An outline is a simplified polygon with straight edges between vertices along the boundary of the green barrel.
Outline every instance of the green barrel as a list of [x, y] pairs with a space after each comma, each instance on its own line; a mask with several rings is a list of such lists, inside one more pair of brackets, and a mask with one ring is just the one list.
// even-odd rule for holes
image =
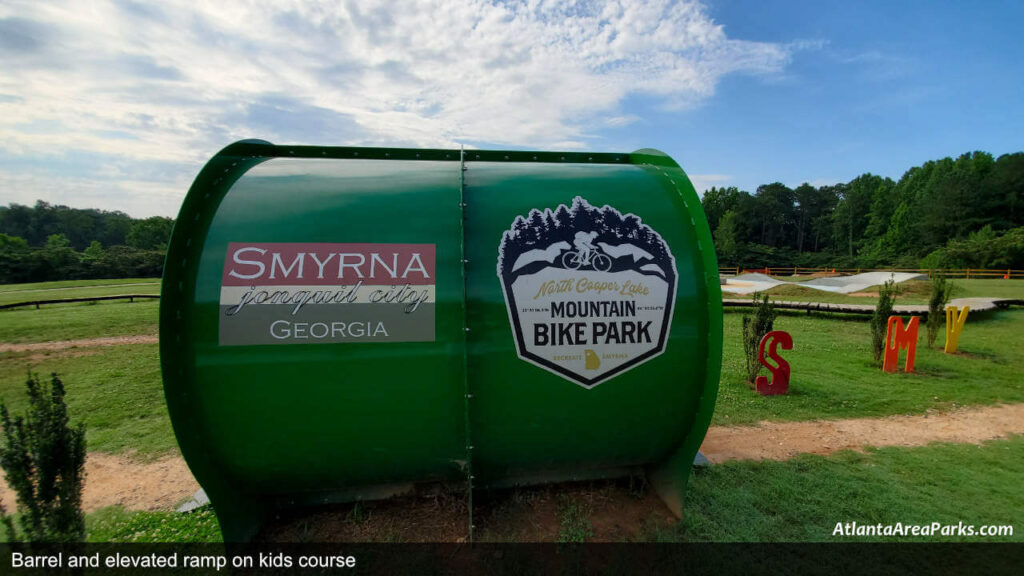
[[166, 400], [182, 454], [213, 503], [227, 541], [247, 540], [282, 511], [328, 503], [387, 497], [431, 482], [465, 487], [471, 504], [474, 490], [645, 472], [664, 501], [678, 516], [686, 479], [713, 412], [721, 359], [721, 294], [711, 236], [697, 196], [684, 172], [668, 156], [650, 149], [629, 154], [276, 146], [260, 141], [242, 141], [223, 149], [200, 172], [184, 201], [167, 252], [160, 315], [160, 350]]

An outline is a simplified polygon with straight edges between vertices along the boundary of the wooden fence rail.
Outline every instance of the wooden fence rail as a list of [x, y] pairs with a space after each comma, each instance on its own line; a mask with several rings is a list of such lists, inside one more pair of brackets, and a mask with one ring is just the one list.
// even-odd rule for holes
[[820, 274], [851, 275], [866, 272], [895, 272], [925, 274], [929, 277], [938, 276], [950, 278], [983, 279], [1024, 279], [1024, 270], [1016, 269], [977, 269], [973, 268], [959, 269], [920, 269], [898, 268], [841, 268], [819, 267], [814, 268], [796, 267], [773, 267], [759, 268], [719, 267], [719, 274], [726, 275], [738, 275], [742, 273], [759, 273], [771, 276], [790, 276]]
[[[807, 315], [813, 312], [872, 315], [875, 309], [875, 304], [834, 303], [772, 300], [772, 305], [777, 309], [806, 311]], [[1005, 309], [1011, 306], [1024, 306], [1024, 300], [1000, 298], [990, 299], [975, 299], [964, 299], [961, 305], [970, 305], [972, 312], [980, 312], [999, 309]], [[928, 305], [895, 305], [893, 315], [928, 316]], [[740, 299], [724, 298], [723, 307], [753, 307], [757, 304], [751, 299]]]
[[42, 304], [57, 304], [83, 302], [114, 300], [128, 299], [131, 303], [136, 299], [159, 299], [161, 295], [149, 294], [128, 294], [126, 295], [121, 295], [90, 297], [58, 299], [29, 301], [9, 304], [0, 305], [0, 310], [7, 309], [30, 306], [34, 306], [38, 310]]

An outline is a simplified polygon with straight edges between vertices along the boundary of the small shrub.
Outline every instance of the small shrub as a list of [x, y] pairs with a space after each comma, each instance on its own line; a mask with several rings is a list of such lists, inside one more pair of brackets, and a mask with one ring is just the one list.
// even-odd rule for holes
[[745, 314], [742, 320], [742, 334], [744, 350], [746, 359], [747, 377], [748, 383], [753, 383], [761, 368], [758, 358], [759, 345], [765, 334], [772, 331], [776, 313], [767, 294], [754, 293], [753, 298], [755, 305], [753, 315]]
[[929, 300], [929, 308], [927, 322], [927, 341], [929, 347], [933, 347], [940, 327], [944, 321], [945, 317], [944, 313], [952, 292], [953, 284], [945, 278], [937, 275], [932, 277], [931, 282], [931, 292]]
[[563, 495], [559, 498], [560, 518], [560, 526], [557, 541], [561, 543], [583, 543], [588, 538], [593, 536], [593, 527], [588, 517], [589, 511], [586, 506], [576, 500]]
[[369, 514], [361, 503], [357, 501], [353, 506], [353, 508], [346, 514], [346, 522], [353, 524], [364, 524], [369, 518]]
[[[36, 375], [29, 374], [26, 384], [29, 398], [28, 416], [11, 418], [6, 405], [0, 401], [0, 421], [3, 433], [3, 443], [0, 447], [0, 464], [6, 475], [7, 482], [17, 496], [21, 533], [20, 537], [32, 542], [82, 542], [85, 536], [85, 526], [81, 503], [86, 447], [84, 426], [69, 427], [64, 386], [56, 374], [52, 374], [50, 385], [43, 384]], [[4, 513], [3, 523], [7, 526], [9, 540], [17, 540], [13, 524]]]
[[872, 316], [870, 324], [872, 335], [873, 354], [875, 363], [880, 365], [882, 360], [884, 350], [888, 319], [892, 315], [896, 294], [896, 288], [895, 281], [891, 279], [883, 284], [879, 290], [879, 297], [878, 302]]

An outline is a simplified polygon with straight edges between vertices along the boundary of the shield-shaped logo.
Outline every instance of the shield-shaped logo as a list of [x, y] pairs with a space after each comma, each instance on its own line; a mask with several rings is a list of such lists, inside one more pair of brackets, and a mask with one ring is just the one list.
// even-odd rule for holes
[[662, 237], [633, 214], [623, 214], [609, 205], [597, 209], [579, 196], [568, 206], [531, 210], [526, 217], [518, 215], [501, 240], [497, 268], [520, 358], [589, 389], [660, 354], [664, 349], [672, 319], [677, 275], [674, 258]]

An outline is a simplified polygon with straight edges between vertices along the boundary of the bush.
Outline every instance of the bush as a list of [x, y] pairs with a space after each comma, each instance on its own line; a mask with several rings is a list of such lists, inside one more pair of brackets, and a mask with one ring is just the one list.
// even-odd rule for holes
[[761, 366], [758, 356], [760, 342], [766, 334], [772, 330], [776, 314], [767, 294], [754, 293], [753, 298], [755, 306], [753, 315], [745, 314], [742, 320], [742, 334], [748, 379], [748, 383], [753, 383], [760, 370]]
[[897, 291], [895, 281], [891, 279], [883, 284], [879, 291], [879, 299], [870, 323], [872, 334], [873, 353], [875, 362], [880, 365], [882, 360], [884, 350], [888, 319], [893, 314], [893, 307]]
[[944, 312], [952, 292], [953, 284], [945, 278], [937, 275], [931, 278], [931, 292], [929, 300], [929, 308], [927, 322], [927, 338], [928, 346], [933, 347], [936, 340], [939, 328], [944, 320]]
[[[0, 401], [0, 421], [3, 433], [3, 444], [0, 448], [0, 466], [4, 470], [8, 484], [16, 494], [20, 517], [21, 537], [32, 542], [82, 542], [85, 537], [85, 526], [81, 503], [86, 447], [84, 426], [69, 427], [64, 386], [56, 374], [52, 374], [50, 386], [41, 383], [37, 375], [30, 374], [26, 382], [29, 400], [29, 411], [26, 417], [11, 418], [6, 405]], [[17, 540], [13, 521], [0, 509], [11, 542]]]
[[1013, 228], [1000, 234], [987, 226], [970, 234], [966, 238], [952, 239], [942, 248], [935, 250], [921, 261], [922, 267], [933, 269], [940, 268], [953, 269], [974, 268], [997, 269], [1024, 268], [1024, 227]]

